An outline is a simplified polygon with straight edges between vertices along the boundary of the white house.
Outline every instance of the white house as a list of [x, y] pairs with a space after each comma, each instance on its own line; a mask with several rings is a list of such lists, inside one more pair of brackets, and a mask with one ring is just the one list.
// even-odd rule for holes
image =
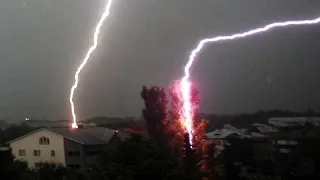
[[120, 140], [115, 130], [99, 127], [89, 127], [81, 129], [61, 128], [44, 128], [37, 130], [8, 142], [11, 148], [12, 152], [16, 159], [28, 162], [28, 166], [31, 168], [37, 168], [41, 162], [45, 162], [58, 163], [64, 166], [79, 168], [91, 166], [91, 165], [95, 164], [97, 157], [101, 151], [110, 148], [116, 147], [116, 146]]

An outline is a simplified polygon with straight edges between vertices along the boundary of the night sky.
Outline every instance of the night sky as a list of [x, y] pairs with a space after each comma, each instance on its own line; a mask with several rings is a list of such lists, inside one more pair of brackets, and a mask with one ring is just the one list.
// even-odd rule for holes
[[[104, 24], [98, 47], [81, 75], [80, 84], [75, 96], [76, 108], [79, 119], [97, 116], [140, 116], [143, 105], [140, 94], [143, 85], [158, 85], [166, 87], [183, 75], [183, 69], [190, 52], [202, 38], [241, 32], [277, 21], [312, 19], [320, 16], [320, 1], [315, 0], [163, 0], [114, 0], [110, 15]], [[17, 120], [27, 117], [53, 119], [70, 119], [69, 90], [73, 82], [73, 75], [92, 42], [92, 36], [96, 24], [105, 6], [105, 0], [2, 0], [0, 4], [0, 119]], [[201, 112], [212, 113], [228, 113], [251, 112], [263, 109], [272, 109], [276, 108], [303, 111], [309, 109], [320, 110], [320, 85], [319, 81], [320, 67], [320, 25], [276, 29], [270, 32], [239, 40], [224, 42], [208, 46], [198, 58], [192, 72], [193, 78], [201, 94]]]

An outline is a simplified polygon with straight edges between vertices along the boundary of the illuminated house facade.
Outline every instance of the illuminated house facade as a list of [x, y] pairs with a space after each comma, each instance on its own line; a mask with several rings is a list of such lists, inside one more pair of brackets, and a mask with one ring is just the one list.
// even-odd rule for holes
[[95, 164], [98, 156], [103, 150], [116, 147], [120, 140], [120, 139], [115, 130], [99, 127], [90, 127], [76, 130], [68, 128], [46, 128], [40, 129], [8, 142], [11, 148], [12, 154], [16, 157], [14, 159], [28, 162], [28, 166], [31, 168], [37, 168], [43, 162], [57, 163], [67, 167], [78, 168], [88, 167]]

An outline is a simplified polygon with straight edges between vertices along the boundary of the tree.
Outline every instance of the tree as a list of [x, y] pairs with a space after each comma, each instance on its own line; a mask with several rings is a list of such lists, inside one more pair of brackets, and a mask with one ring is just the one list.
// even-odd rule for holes
[[39, 167], [36, 171], [38, 176], [38, 180], [61, 180], [65, 175], [66, 177], [67, 170], [62, 165], [53, 163], [41, 163], [40, 168]]
[[33, 172], [28, 170], [27, 164], [26, 162], [18, 161], [14, 161], [14, 157], [11, 152], [12, 151], [0, 151], [0, 174], [2, 179], [6, 179], [23, 180], [32, 180], [34, 179]]
[[[180, 150], [183, 149], [181, 156], [185, 174], [189, 174], [187, 176], [188, 178], [199, 179], [203, 178], [203, 174], [208, 173], [208, 166], [207, 168], [208, 158], [209, 143], [206, 139], [205, 134], [206, 127], [209, 122], [202, 120], [200, 121], [198, 116], [199, 106], [199, 94], [195, 87], [191, 85], [191, 99], [190, 99], [192, 106], [192, 125], [193, 133], [191, 134], [186, 133], [186, 130], [182, 121], [184, 117], [182, 113], [183, 101], [180, 89], [180, 82], [176, 81], [170, 88], [171, 102], [171, 109], [170, 113], [171, 117], [169, 124], [172, 140], [173, 147]], [[193, 135], [192, 142], [189, 141], [189, 137]]]
[[156, 86], [152, 86], [149, 90], [148, 88], [144, 86], [141, 93], [141, 97], [143, 98], [145, 104], [145, 108], [142, 111], [143, 116], [146, 122], [146, 125], [149, 136], [150, 137], [155, 139], [157, 143], [164, 145], [168, 143], [167, 141], [168, 141], [166, 134], [168, 125], [167, 116], [167, 107], [166, 107], [168, 102], [166, 98], [166, 94], [164, 89]]
[[189, 134], [187, 133], [185, 133], [184, 138], [184, 142], [183, 159], [182, 157], [184, 179], [191, 180], [200, 180], [203, 178], [203, 174], [201, 172], [199, 164], [200, 160], [200, 156], [196, 156], [198, 155], [195, 150], [192, 147], [189, 140]]
[[98, 166], [96, 169], [100, 175], [100, 177], [105, 176], [106, 179], [122, 180], [145, 179], [161, 180], [166, 179], [178, 179], [181, 177], [180, 168], [179, 162], [177, 158], [167, 151], [159, 146], [156, 142], [151, 139], [147, 139], [142, 137], [143, 136], [135, 135], [130, 139], [128, 139], [121, 143], [116, 150], [109, 150], [100, 157]]

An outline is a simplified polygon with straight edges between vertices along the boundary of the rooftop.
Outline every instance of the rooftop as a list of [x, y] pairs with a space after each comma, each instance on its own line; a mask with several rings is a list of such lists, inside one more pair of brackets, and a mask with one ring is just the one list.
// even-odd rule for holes
[[237, 136], [241, 138], [264, 138], [269, 136], [260, 133], [254, 132], [249, 132], [248, 130], [244, 129], [239, 129], [230, 125], [228, 125], [221, 129], [218, 129], [212, 132], [206, 134], [207, 138], [210, 139], [224, 139], [231, 135], [233, 135]]
[[320, 124], [320, 117], [276, 117], [268, 119], [268, 123], [275, 126], [280, 127], [300, 126], [303, 126], [307, 124], [307, 123], [311, 124], [315, 126], [319, 126]]
[[49, 131], [64, 137], [65, 138], [81, 144], [89, 145], [108, 144], [111, 139], [114, 135], [115, 134], [115, 130], [107, 129], [109, 128], [99, 127], [89, 127], [80, 129], [63, 128], [42, 128], [25, 135], [15, 139], [7, 143], [10, 143], [23, 138], [30, 135], [40, 131]]

